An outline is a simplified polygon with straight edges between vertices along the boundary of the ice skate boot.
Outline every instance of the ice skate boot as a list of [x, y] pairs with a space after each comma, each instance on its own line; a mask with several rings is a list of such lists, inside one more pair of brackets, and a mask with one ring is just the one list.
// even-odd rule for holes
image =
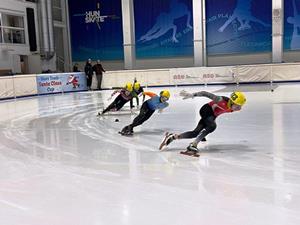
[[195, 157], [199, 157], [200, 156], [198, 148], [194, 145], [193, 144], [192, 142], [187, 148], [187, 150], [185, 151], [179, 152], [182, 154]]
[[159, 150], [162, 150], [163, 147], [169, 145], [174, 139], [175, 141], [175, 134], [166, 132], [165, 136], [162, 142], [159, 147]]

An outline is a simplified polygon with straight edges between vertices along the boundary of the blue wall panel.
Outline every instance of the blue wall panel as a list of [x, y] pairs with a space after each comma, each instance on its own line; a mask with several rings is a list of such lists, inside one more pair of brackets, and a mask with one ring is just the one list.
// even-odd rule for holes
[[207, 40], [207, 51], [209, 55], [244, 53], [251, 53], [271, 51], [272, 47], [272, 0], [267, 0], [206, 0], [206, 18]]
[[121, 10], [121, 0], [86, 0], [82, 1], [74, 0], [69, 0], [69, 12], [71, 29], [72, 61], [84, 61], [91, 57], [94, 60], [98, 59], [105, 60], [120, 60], [124, 59], [123, 48], [122, 19]]
[[165, 1], [157, 0], [135, 0], [134, 3], [135, 28], [136, 40], [136, 52], [137, 58], [155, 58], [183, 56], [193, 56], [193, 33], [192, 0], [163, 0]]

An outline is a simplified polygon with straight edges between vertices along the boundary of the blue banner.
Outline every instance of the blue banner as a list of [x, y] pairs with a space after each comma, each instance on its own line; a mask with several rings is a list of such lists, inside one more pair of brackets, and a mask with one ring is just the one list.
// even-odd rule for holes
[[263, 2], [260, 0], [206, 0], [206, 17], [207, 51], [208, 55], [226, 54], [245, 53], [251, 53], [271, 51], [272, 49], [272, 0], [264, 0]]
[[137, 58], [155, 58], [181, 56], [193, 56], [193, 33], [192, 0], [146, 0], [148, 1], [140, 0], [134, 0], [134, 8], [135, 24], [136, 54]]
[[300, 0], [285, 0], [284, 3], [284, 49], [287, 50], [300, 50]]
[[37, 78], [37, 88], [38, 94], [60, 93], [63, 92], [82, 91], [87, 90], [86, 77], [87, 76], [83, 73], [66, 73], [62, 74], [43, 74], [37, 75], [36, 80]]
[[121, 0], [86, 0], [82, 1], [74, 0], [69, 0], [69, 12], [71, 32], [72, 57], [73, 61], [85, 61], [89, 58], [96, 60], [98, 59], [103, 60], [121, 60], [124, 58], [123, 49], [123, 40], [121, 6]]

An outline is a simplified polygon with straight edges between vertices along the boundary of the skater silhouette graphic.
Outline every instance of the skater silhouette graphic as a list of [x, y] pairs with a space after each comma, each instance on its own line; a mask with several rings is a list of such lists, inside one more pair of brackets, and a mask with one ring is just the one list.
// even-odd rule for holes
[[169, 12], [164, 12], [159, 15], [156, 19], [155, 23], [152, 27], [147, 33], [140, 37], [139, 42], [145, 42], [150, 41], [154, 39], [156, 39], [167, 33], [169, 30], [173, 30], [172, 39], [172, 41], [176, 43], [180, 41], [176, 38], [177, 27], [174, 23], [175, 20], [185, 16], [187, 16], [186, 25], [188, 28], [192, 29], [192, 27], [190, 23], [191, 21], [191, 13], [188, 8], [184, 3], [180, 3], [179, 0], [171, 0]]
[[293, 0], [293, 11], [294, 15], [293, 17], [289, 17], [287, 18], [287, 22], [293, 25], [293, 32], [290, 47], [292, 49], [299, 49], [300, 47], [300, 36], [299, 32], [300, 26], [300, 15], [297, 10], [296, 4], [296, 0]]
[[257, 23], [258, 23], [266, 27], [269, 27], [270, 25], [265, 23], [262, 21], [253, 16], [251, 12], [251, 0], [237, 0], [237, 4], [235, 9], [234, 9], [233, 13], [229, 18], [218, 30], [219, 32], [223, 32], [234, 20], [236, 20], [240, 23], [240, 27], [239, 25], [238, 29], [240, 31], [248, 29], [252, 29], [251, 28], [250, 22]]

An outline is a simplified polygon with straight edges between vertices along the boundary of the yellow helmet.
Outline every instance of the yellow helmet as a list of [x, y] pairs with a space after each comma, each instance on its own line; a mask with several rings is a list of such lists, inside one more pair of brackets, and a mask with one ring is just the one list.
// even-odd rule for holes
[[134, 87], [134, 90], [139, 90], [141, 86], [139, 82], [135, 82], [134, 85], [133, 89]]
[[245, 104], [246, 100], [246, 99], [245, 95], [241, 92], [233, 92], [230, 97], [230, 99], [234, 104], [242, 106]]
[[160, 92], [160, 96], [163, 97], [167, 98], [168, 100], [170, 97], [170, 92], [168, 90], [164, 90]]
[[133, 90], [133, 85], [131, 83], [127, 83], [125, 86], [125, 89], [129, 91], [130, 92], [134, 91]]

